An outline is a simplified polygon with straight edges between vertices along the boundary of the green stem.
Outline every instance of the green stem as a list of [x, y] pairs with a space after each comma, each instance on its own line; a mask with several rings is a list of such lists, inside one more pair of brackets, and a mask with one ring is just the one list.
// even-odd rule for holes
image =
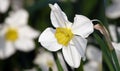
[[52, 68], [49, 68], [49, 71], [53, 71]]
[[60, 63], [59, 59], [57, 55], [57, 53], [53, 52], [53, 54], [56, 64], [58, 68], [58, 71], [64, 71]]
[[114, 49], [111, 53], [112, 59], [113, 57], [113, 62], [115, 66], [116, 71], [119, 71], [120, 69], [118, 60]]

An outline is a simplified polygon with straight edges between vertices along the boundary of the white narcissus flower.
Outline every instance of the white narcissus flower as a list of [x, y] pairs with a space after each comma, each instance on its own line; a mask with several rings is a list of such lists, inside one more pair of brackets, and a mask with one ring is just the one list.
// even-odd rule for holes
[[113, 4], [107, 7], [106, 11], [106, 15], [108, 18], [115, 19], [120, 18], [120, 0], [112, 0], [113, 2]]
[[48, 27], [50, 28], [48, 28], [44, 31], [42, 33], [39, 38], [39, 42], [47, 49], [51, 51], [56, 51], [62, 49], [63, 57], [64, 55], [65, 60], [71, 67], [78, 68], [80, 64], [81, 57], [84, 57], [85, 55], [85, 51], [87, 43], [87, 40], [85, 38], [89, 36], [93, 31], [93, 25], [91, 20], [90, 20], [86, 17], [82, 15], [76, 15], [74, 19], [74, 23], [69, 22], [66, 15], [65, 14], [56, 3], [53, 5], [49, 4], [50, 8], [51, 8], [51, 12], [50, 16], [52, 24], [55, 28], [55, 29]]
[[40, 52], [42, 53], [38, 53], [34, 61], [34, 64], [38, 65], [42, 70], [43, 71], [49, 71], [49, 68], [52, 68], [53, 71], [58, 71], [57, 68], [55, 61], [53, 57], [52, 53], [45, 51]]
[[14, 53], [16, 49], [20, 50], [21, 51], [27, 52], [33, 50], [35, 47], [34, 38], [38, 37], [39, 33], [39, 32], [33, 29], [29, 26], [27, 24], [28, 16], [28, 12], [27, 14], [26, 10], [21, 9], [14, 12], [11, 12], [9, 17], [7, 19], [6, 17], [5, 23], [3, 27], [0, 31], [0, 40], [1, 38], [0, 43], [0, 59], [8, 58], [10, 56]]
[[1, 13], [5, 13], [7, 10], [10, 4], [10, 0], [0, 0], [0, 11]]

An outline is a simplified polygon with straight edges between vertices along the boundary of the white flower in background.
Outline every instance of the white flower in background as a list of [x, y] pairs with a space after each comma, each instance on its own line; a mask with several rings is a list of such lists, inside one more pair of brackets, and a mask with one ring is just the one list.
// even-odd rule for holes
[[58, 71], [57, 68], [55, 61], [52, 54], [51, 53], [46, 51], [42, 51], [41, 53], [38, 53], [34, 61], [34, 64], [38, 65], [42, 70], [43, 71], [49, 71], [49, 68], [52, 68], [53, 71]]
[[89, 60], [97, 61], [98, 62], [102, 62], [102, 53], [99, 49], [92, 45], [89, 45], [87, 46], [86, 55]]
[[108, 18], [115, 19], [120, 18], [120, 0], [112, 0], [113, 2], [113, 4], [107, 7], [106, 11], [106, 15]]
[[119, 64], [120, 64], [120, 43], [112, 42], [112, 44], [115, 49], [117, 56]]
[[116, 42], [117, 42], [117, 38], [116, 27], [116, 26], [111, 24], [109, 26], [108, 25], [109, 31], [113, 41]]
[[76, 67], [75, 68], [79, 67], [80, 63], [81, 57], [85, 57], [85, 51], [87, 43], [87, 40], [85, 38], [89, 36], [93, 31], [93, 25], [91, 20], [90, 20], [86, 17], [82, 15], [76, 15], [74, 19], [74, 23], [69, 22], [66, 15], [65, 14], [60, 8], [57, 4], [51, 5], [50, 3], [49, 5], [51, 9], [52, 9], [50, 18], [51, 18], [52, 25], [57, 29], [50, 28], [50, 27], [48, 28], [41, 34], [39, 38], [39, 42], [47, 49], [51, 51], [56, 51], [61, 49], [62, 47], [62, 52], [66, 62], [72, 67]]
[[10, 0], [0, 0], [0, 11], [1, 13], [5, 13], [8, 9], [10, 4]]
[[88, 45], [86, 53], [86, 55], [88, 59], [88, 64], [87, 62], [84, 66], [84, 71], [102, 71], [102, 53], [99, 49], [92, 45]]
[[92, 61], [88, 62], [88, 63], [84, 65], [84, 71], [102, 71], [102, 65], [99, 63], [95, 61]]
[[38, 37], [39, 33], [39, 32], [33, 29], [29, 26], [27, 25], [28, 15], [28, 14], [25, 10], [21, 9], [14, 12], [11, 12], [9, 17], [7, 19], [6, 17], [5, 23], [3, 27], [0, 32], [0, 39], [1, 37], [0, 44], [0, 58], [2, 59], [7, 58], [12, 55], [15, 51], [17, 49], [21, 51], [27, 52], [33, 50], [35, 47], [34, 38]]

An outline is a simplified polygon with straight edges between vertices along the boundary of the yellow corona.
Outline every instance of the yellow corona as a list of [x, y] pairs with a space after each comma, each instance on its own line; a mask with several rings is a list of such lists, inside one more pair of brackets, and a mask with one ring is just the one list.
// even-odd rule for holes
[[6, 33], [5, 36], [6, 40], [10, 41], [14, 41], [13, 42], [18, 38], [18, 34], [17, 29], [9, 28]]
[[70, 41], [73, 37], [73, 34], [70, 28], [62, 28], [58, 27], [60, 28], [56, 28], [55, 36], [57, 40], [58, 43], [63, 45], [66, 46], [67, 46]]

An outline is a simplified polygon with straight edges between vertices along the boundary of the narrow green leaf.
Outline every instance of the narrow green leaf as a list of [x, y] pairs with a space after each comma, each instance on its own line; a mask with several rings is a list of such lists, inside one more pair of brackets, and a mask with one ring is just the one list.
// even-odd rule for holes
[[55, 59], [56, 64], [58, 68], [58, 71], [64, 71], [60, 63], [59, 59], [57, 55], [57, 53], [53, 52], [53, 55]]
[[94, 33], [94, 36], [98, 42], [98, 43], [100, 46], [103, 53], [103, 57], [105, 60], [108, 66], [110, 71], [115, 71], [113, 67], [113, 65], [111, 61], [110, 54], [107, 48], [105, 47], [107, 47], [104, 42], [100, 37], [98, 34]]

